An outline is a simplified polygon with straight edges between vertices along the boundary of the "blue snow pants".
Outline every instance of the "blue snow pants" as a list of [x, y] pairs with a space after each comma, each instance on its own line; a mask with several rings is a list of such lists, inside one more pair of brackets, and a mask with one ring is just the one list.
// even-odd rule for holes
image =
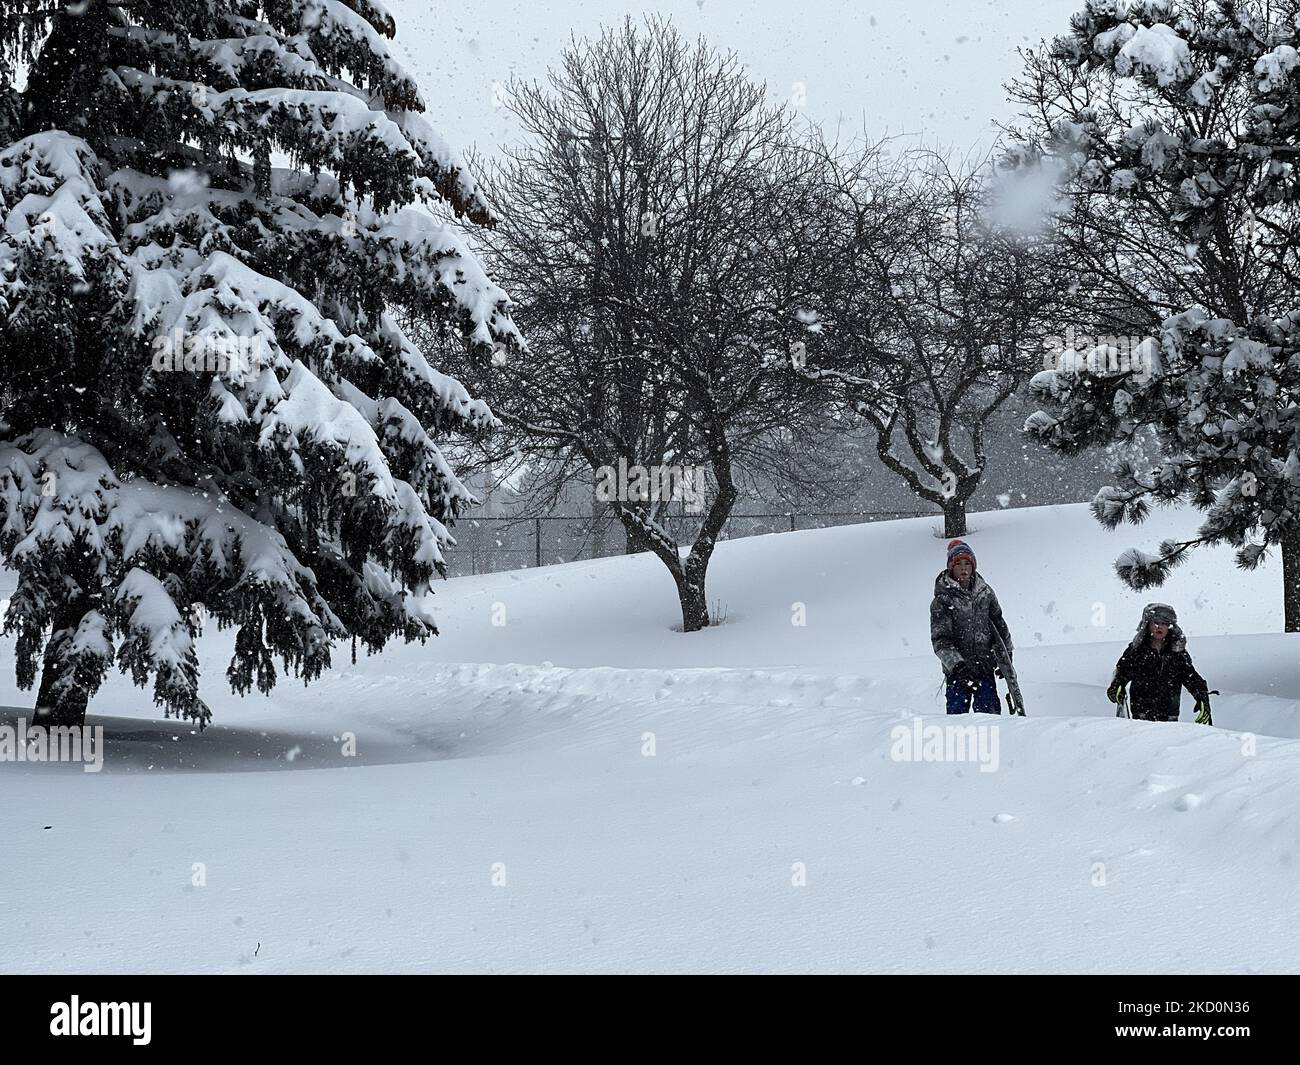
[[946, 683], [946, 702], [948, 715], [970, 713], [973, 698], [975, 712], [1001, 714], [1001, 709], [994, 676], [980, 677], [973, 691], [971, 687], [965, 683], [951, 680]]

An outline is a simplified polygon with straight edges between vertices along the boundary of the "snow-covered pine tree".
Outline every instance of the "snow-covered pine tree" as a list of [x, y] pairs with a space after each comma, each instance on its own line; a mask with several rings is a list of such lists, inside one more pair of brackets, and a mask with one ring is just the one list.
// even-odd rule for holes
[[114, 660], [170, 714], [205, 722], [194, 641], [205, 619], [237, 631], [227, 676], [235, 692], [270, 691], [282, 669], [309, 682], [328, 666], [334, 642], [350, 638], [375, 651], [391, 638], [422, 639], [437, 632], [423, 597], [450, 541], [447, 525], [470, 499], [434, 441], [439, 434], [482, 432], [493, 416], [456, 381], [436, 371], [398, 325], [400, 313], [438, 322], [473, 345], [518, 344], [503, 292], [490, 282], [456, 227], [458, 218], [490, 225], [490, 212], [459, 159], [428, 125], [419, 89], [387, 50], [395, 22], [375, 0], [7, 0], [0, 24], [0, 555], [19, 577], [3, 626], [16, 637], [18, 681], [31, 688], [40, 672], [37, 713], [44, 723], [77, 724]]
[[1300, 170], [1300, 11], [1295, 3], [1203, 3], [1196, 0], [1093, 0], [1072, 20], [1071, 33], [1029, 57], [1027, 73], [1013, 90], [1031, 118], [1011, 161], [1022, 168], [1050, 160], [1062, 176], [1063, 223], [1087, 268], [1079, 283], [1106, 315], [1141, 323], [1147, 337], [1126, 359], [1097, 361], [1089, 351], [1072, 367], [1040, 373], [1033, 383], [1046, 408], [1030, 418], [1025, 429], [1061, 451], [1155, 433], [1162, 454], [1156, 463], [1125, 464], [1093, 501], [1094, 514], [1107, 526], [1144, 520], [1151, 503], [1191, 502], [1206, 514], [1194, 538], [1162, 543], [1156, 553], [1128, 550], [1115, 564], [1121, 577], [1135, 589], [1157, 585], [1197, 544], [1231, 544], [1243, 569], [1257, 566], [1272, 545], [1282, 549], [1286, 630], [1300, 631]]

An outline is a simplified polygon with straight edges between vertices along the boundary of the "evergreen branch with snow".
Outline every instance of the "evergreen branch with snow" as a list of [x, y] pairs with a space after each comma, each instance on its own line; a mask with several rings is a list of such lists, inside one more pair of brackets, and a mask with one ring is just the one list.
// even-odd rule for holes
[[17, 636], [19, 683], [30, 688], [40, 678], [36, 707], [51, 722], [77, 722], [114, 661], [166, 711], [205, 724], [210, 710], [199, 696], [196, 616], [236, 631], [227, 678], [235, 691], [270, 690], [285, 672], [310, 682], [330, 666], [333, 643], [351, 637], [376, 652], [392, 638], [425, 639], [437, 631], [427, 600], [432, 580], [444, 572], [453, 521], [474, 501], [440, 449], [447, 436], [483, 434], [497, 425], [489, 408], [434, 365], [401, 323], [417, 317], [468, 348], [522, 347], [505, 294], [485, 273], [456, 221], [495, 222], [463, 162], [426, 120], [420, 91], [387, 45], [397, 26], [376, 0], [172, 0], [35, 4], [22, 1], [0, 18], [0, 59], [27, 67], [25, 89], [0, 96], [0, 399], [0, 559], [18, 570], [19, 584], [4, 622]]

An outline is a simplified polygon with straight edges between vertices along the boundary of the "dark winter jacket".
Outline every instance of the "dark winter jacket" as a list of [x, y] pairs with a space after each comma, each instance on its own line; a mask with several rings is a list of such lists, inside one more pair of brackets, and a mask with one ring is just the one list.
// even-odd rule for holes
[[1194, 667], [1186, 648], [1185, 636], [1177, 625], [1170, 626], [1161, 650], [1157, 652], [1150, 642], [1145, 614], [1138, 632], [1119, 660], [1112, 684], [1127, 684], [1132, 717], [1146, 720], [1171, 721], [1178, 720], [1182, 687], [1198, 699], [1207, 695], [1208, 684]]
[[979, 574], [975, 574], [971, 590], [967, 591], [945, 570], [936, 577], [935, 592], [930, 609], [932, 645], [946, 676], [950, 676], [959, 663], [965, 662], [973, 676], [992, 676], [998, 659], [995, 649], [995, 635], [1000, 635], [1008, 656], [1012, 654], [1013, 647], [1010, 633], [995, 593]]

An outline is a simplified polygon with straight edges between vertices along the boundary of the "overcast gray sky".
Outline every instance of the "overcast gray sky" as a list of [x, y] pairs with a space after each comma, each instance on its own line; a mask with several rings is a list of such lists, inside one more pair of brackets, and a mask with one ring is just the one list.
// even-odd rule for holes
[[1015, 49], [1064, 32], [1082, 0], [692, 0], [476, 0], [471, 4], [450, 4], [437, 0], [384, 0], [399, 24], [393, 51], [421, 83], [434, 126], [462, 150], [475, 143], [489, 155], [498, 143], [516, 140], [519, 132], [503, 109], [493, 106], [493, 83], [514, 77], [541, 78], [573, 32], [588, 36], [628, 14], [667, 14], [685, 34], [703, 34], [712, 45], [735, 50], [754, 74], [783, 96], [799, 82], [805, 89], [808, 115], [831, 131], [842, 121], [848, 133], [860, 132], [864, 115], [870, 135], [922, 134], [927, 142], [962, 150], [991, 143], [991, 118], [1011, 118], [1001, 86], [1019, 69]]

